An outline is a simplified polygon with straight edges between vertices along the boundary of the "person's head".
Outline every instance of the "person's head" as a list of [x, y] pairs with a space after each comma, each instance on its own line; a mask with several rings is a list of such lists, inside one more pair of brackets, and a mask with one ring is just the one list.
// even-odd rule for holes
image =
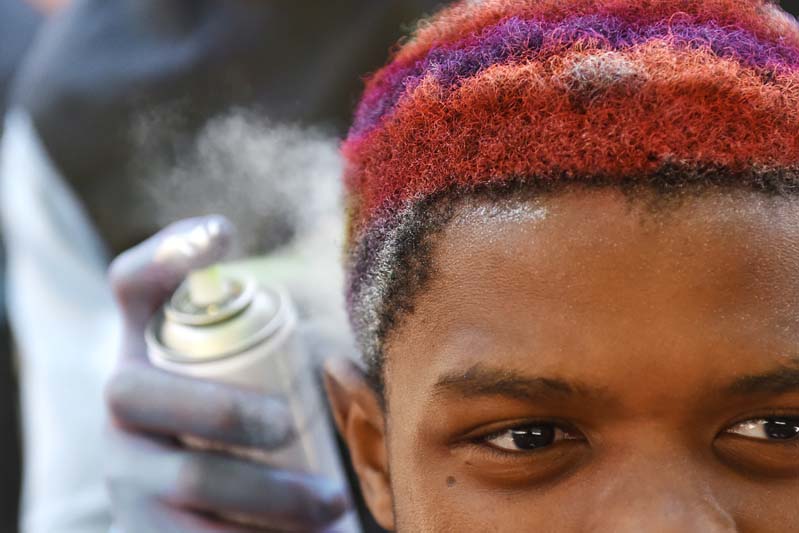
[[348, 444], [370, 508], [382, 526], [404, 532], [431, 531], [724, 531], [773, 532], [799, 529], [799, 247], [799, 25], [772, 3], [759, 0], [489, 0], [457, 3], [423, 25], [386, 68], [371, 78], [345, 148], [351, 238], [348, 245], [349, 307], [366, 370], [340, 363], [328, 366], [327, 386], [339, 427]]

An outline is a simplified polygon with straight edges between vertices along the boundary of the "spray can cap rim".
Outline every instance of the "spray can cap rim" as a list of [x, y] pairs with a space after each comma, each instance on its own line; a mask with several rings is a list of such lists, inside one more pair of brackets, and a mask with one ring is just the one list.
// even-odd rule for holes
[[212, 303], [196, 304], [191, 297], [191, 288], [189, 282], [184, 282], [176, 291], [164, 309], [164, 313], [170, 321], [186, 325], [199, 326], [209, 325], [224, 321], [242, 312], [253, 300], [256, 288], [255, 284], [250, 280], [242, 282], [236, 279], [226, 278], [224, 282], [224, 295], [217, 301]]

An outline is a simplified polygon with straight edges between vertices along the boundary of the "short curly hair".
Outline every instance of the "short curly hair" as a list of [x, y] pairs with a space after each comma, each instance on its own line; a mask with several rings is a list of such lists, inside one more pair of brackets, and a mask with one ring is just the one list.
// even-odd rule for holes
[[799, 24], [776, 5], [764, 0], [475, 0], [458, 2], [420, 25], [413, 38], [397, 50], [389, 64], [370, 78], [343, 151], [346, 160], [345, 183], [348, 196], [349, 238], [347, 247], [348, 303], [352, 323], [372, 378], [381, 383], [383, 345], [391, 329], [413, 306], [413, 298], [431, 276], [427, 267], [433, 235], [451, 218], [456, 198], [479, 195], [494, 199], [573, 184], [611, 186], [647, 186], [662, 190], [711, 185], [743, 187], [787, 195], [799, 190]]

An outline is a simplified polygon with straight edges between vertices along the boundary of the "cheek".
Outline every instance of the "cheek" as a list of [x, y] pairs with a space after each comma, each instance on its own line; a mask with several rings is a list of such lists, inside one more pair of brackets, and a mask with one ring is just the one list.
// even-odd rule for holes
[[799, 476], [777, 480], [743, 472], [733, 472], [724, 469], [718, 475], [707, 480], [716, 504], [733, 517], [736, 527], [736, 531], [758, 533], [799, 531], [799, 507], [796, 503], [799, 499]]
[[580, 511], [586, 498], [579, 488], [567, 482], [555, 490], [532, 489], [528, 487], [516, 490], [499, 490], [495, 487], [488, 487], [474, 479], [474, 469], [479, 466], [446, 450], [409, 437], [408, 433], [394, 431], [389, 441], [391, 478], [397, 531], [401, 533], [434, 533], [447, 532], [470, 533], [537, 531], [577, 532], [582, 531], [578, 518], [586, 514]]

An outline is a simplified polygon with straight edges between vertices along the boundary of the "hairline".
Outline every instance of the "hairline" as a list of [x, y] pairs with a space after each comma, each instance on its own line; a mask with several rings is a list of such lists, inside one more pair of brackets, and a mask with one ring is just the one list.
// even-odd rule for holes
[[[780, 169], [771, 173], [750, 171], [748, 179], [734, 178], [731, 172], [721, 169], [683, 174], [683, 179], [674, 179], [678, 171], [674, 170], [645, 179], [566, 179], [555, 181], [542, 181], [518, 179], [475, 187], [467, 190], [452, 188], [409, 203], [390, 220], [376, 241], [363, 240], [351, 251], [350, 264], [355, 263], [367, 256], [382, 256], [364, 273], [364, 278], [351, 285], [359, 288], [352, 293], [351, 317], [372, 386], [383, 396], [385, 381], [385, 352], [393, 333], [413, 310], [417, 298], [428, 286], [436, 267], [432, 260], [437, 238], [451, 223], [462, 208], [472, 202], [492, 204], [541, 200], [576, 191], [617, 190], [632, 204], [643, 205], [645, 212], [655, 215], [675, 210], [684, 198], [716, 194], [727, 194], [738, 191], [751, 192], [774, 197], [786, 197], [799, 195], [799, 170]], [[376, 244], [379, 249], [369, 251], [363, 248]]]

